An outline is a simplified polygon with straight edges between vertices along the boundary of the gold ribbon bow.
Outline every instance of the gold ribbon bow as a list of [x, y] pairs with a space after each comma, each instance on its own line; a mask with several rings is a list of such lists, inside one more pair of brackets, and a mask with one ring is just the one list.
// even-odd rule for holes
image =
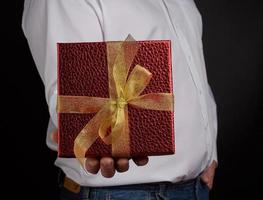
[[[68, 96], [58, 95], [57, 110], [61, 113], [92, 113], [96, 112], [96, 114], [85, 126], [79, 133], [74, 142], [74, 154], [84, 167], [85, 161], [85, 154], [91, 146], [97, 139], [99, 137], [107, 144], [112, 144], [112, 156], [117, 157], [130, 157], [128, 110], [128, 104], [137, 108], [167, 111], [173, 111], [173, 93], [152, 93], [141, 95], [140, 94], [148, 84], [152, 76], [152, 74], [145, 68], [139, 65], [135, 66], [128, 77], [128, 73], [131, 65], [140, 45], [129, 35], [125, 41], [121, 42], [107, 42], [107, 52], [109, 87], [109, 98], [82, 96]], [[111, 133], [107, 135], [107, 131], [111, 126]]]

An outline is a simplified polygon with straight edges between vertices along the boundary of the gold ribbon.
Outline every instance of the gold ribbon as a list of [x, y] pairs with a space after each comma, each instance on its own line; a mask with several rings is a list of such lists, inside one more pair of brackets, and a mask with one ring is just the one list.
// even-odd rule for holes
[[[140, 46], [141, 45], [137, 42], [129, 35], [124, 42], [107, 42], [107, 55], [108, 67], [109, 89], [109, 98], [82, 96], [68, 96], [58, 95], [57, 110], [61, 113], [97, 113], [85, 126], [79, 133], [74, 142], [74, 154], [84, 167], [85, 161], [85, 154], [91, 146], [97, 139], [99, 137], [107, 144], [112, 144], [112, 157], [130, 157], [130, 155], [128, 113], [128, 104], [138, 108], [165, 111], [173, 111], [173, 93], [149, 93], [144, 95], [140, 95], [141, 93], [149, 83], [152, 75], [147, 69], [139, 65], [135, 66], [127, 78], [129, 70], [135, 56]], [[111, 126], [111, 133], [107, 135], [107, 131]]]

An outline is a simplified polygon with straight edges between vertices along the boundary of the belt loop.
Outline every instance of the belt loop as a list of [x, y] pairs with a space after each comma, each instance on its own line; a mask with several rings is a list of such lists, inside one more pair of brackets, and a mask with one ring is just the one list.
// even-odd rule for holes
[[81, 189], [82, 189], [80, 185], [71, 179], [66, 176], [65, 175], [64, 182], [64, 187], [68, 190], [72, 192], [78, 194], [76, 193], [80, 193]]

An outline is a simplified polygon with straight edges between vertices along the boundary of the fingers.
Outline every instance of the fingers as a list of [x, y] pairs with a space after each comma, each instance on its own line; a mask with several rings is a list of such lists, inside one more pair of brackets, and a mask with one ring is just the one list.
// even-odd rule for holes
[[129, 168], [129, 160], [126, 158], [120, 158], [116, 160], [116, 170], [119, 172], [124, 172], [128, 170]]
[[103, 157], [102, 159], [101, 157], [100, 164], [101, 172], [102, 176], [107, 177], [105, 178], [110, 178], [114, 176], [115, 172], [115, 169], [114, 162], [113, 158], [109, 157]]
[[133, 160], [137, 166], [143, 166], [147, 164], [149, 159], [148, 158], [146, 155], [145, 157], [141, 157], [133, 158]]
[[86, 170], [91, 173], [93, 174], [97, 174], [100, 168], [100, 163], [99, 159], [95, 158], [87, 158], [86, 160], [85, 167], [86, 165]]
[[[116, 170], [119, 172], [126, 172], [129, 168], [129, 160], [126, 158], [120, 158], [116, 160], [116, 163], [114, 163], [114, 159], [110, 157], [103, 157], [102, 159], [101, 157], [100, 163], [101, 173], [104, 177], [109, 178], [113, 177], [115, 173], [115, 169]], [[148, 162], [148, 157], [138, 157], [133, 159], [137, 166], [143, 166], [147, 164]]]
[[107, 177], [105, 178], [110, 178], [114, 176], [115, 172], [114, 162], [113, 158], [108, 157], [104, 157], [99, 160], [98, 158], [90, 158], [90, 157], [86, 159], [86, 163], [85, 166], [87, 171], [93, 174], [97, 174], [100, 169], [101, 169], [101, 172], [102, 176]]
[[[117, 169], [118, 172], [126, 172], [129, 168], [129, 159], [127, 158], [120, 158], [116, 159], [116, 161], [111, 157], [104, 157], [100, 159], [96, 158], [90, 158], [90, 157], [86, 159], [86, 161], [85, 166], [87, 171], [93, 174], [97, 174], [99, 170], [101, 170], [101, 174], [106, 178], [110, 178], [114, 176]], [[148, 157], [136, 157], [138, 158], [133, 158], [133, 159], [136, 164], [136, 165], [141, 166], [146, 165], [148, 162]]]

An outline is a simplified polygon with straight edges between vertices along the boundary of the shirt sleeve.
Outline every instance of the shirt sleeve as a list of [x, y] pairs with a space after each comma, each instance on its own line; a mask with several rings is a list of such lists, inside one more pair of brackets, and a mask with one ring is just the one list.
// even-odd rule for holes
[[52, 0], [25, 0], [22, 22], [22, 28], [27, 39], [31, 53], [40, 76], [45, 86], [45, 95], [49, 110], [50, 116], [55, 128], [58, 126], [56, 109], [57, 89], [57, 43], [62, 42], [103, 41], [103, 33], [100, 25], [102, 21], [96, 11], [96, 8], [88, 2], [84, 1]]

